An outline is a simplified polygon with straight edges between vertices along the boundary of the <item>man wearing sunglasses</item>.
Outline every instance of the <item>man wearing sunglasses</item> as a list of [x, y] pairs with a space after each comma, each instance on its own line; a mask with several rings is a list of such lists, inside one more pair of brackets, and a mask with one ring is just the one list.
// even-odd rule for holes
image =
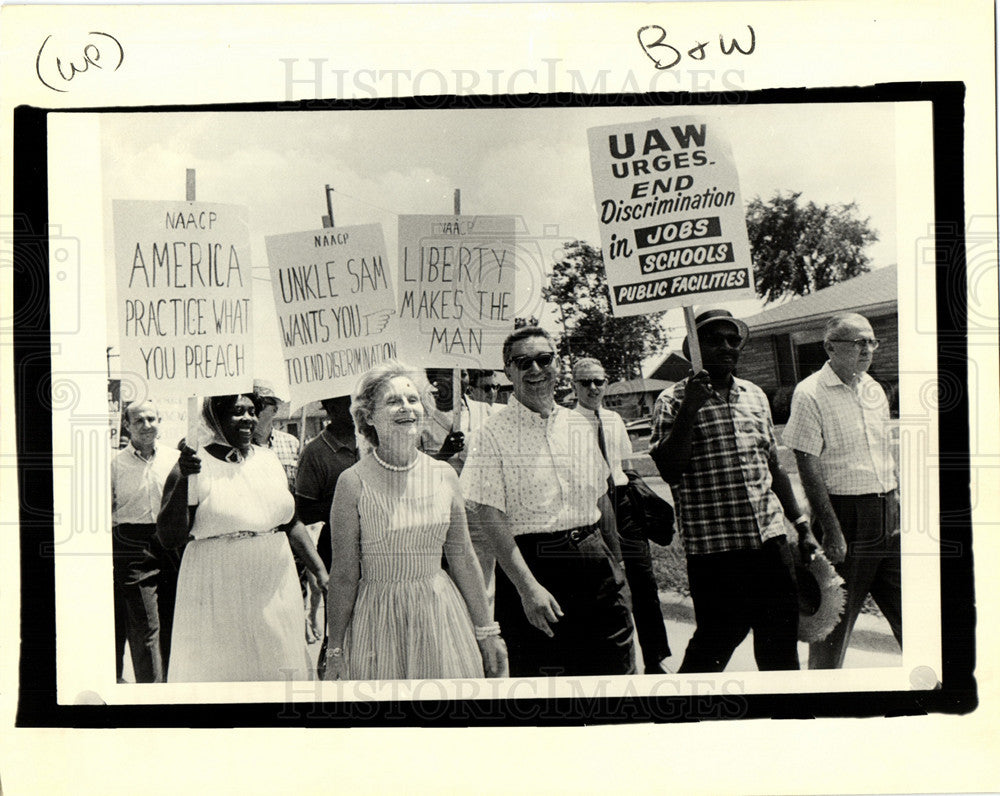
[[496, 573], [495, 612], [508, 646], [511, 676], [594, 675], [634, 673], [631, 614], [622, 589], [624, 583], [613, 520], [601, 522], [611, 511], [607, 493], [610, 471], [593, 435], [576, 433], [573, 411], [557, 405], [553, 397], [560, 367], [551, 336], [539, 327], [526, 326], [509, 335], [503, 347], [504, 370], [514, 386], [509, 405], [491, 416], [475, 439], [461, 477], [473, 537], [488, 582], [493, 571], [493, 556], [502, 570]]
[[889, 408], [883, 388], [867, 373], [879, 344], [867, 319], [854, 313], [832, 316], [824, 329], [824, 347], [829, 358], [821, 370], [798, 383], [793, 395], [790, 418], [782, 436], [785, 444], [794, 449], [801, 477], [827, 555], [845, 581], [848, 599], [842, 619], [826, 639], [810, 645], [809, 668], [841, 668], [853, 626], [869, 592], [887, 620], [897, 641], [902, 645], [899, 504], [896, 467], [888, 432]]
[[643, 530], [634, 523], [624, 494], [628, 481], [622, 466], [633, 458], [633, 450], [624, 421], [618, 413], [601, 406], [607, 386], [606, 372], [600, 360], [587, 357], [577, 360], [573, 367], [573, 382], [578, 401], [575, 411], [586, 425], [586, 431], [595, 438], [611, 469], [609, 494], [614, 510], [626, 577], [631, 592], [633, 616], [646, 674], [663, 674], [662, 661], [671, 655], [661, 609], [648, 540]]
[[[803, 552], [814, 543], [788, 477], [781, 465], [768, 400], [759, 387], [734, 375], [749, 329], [728, 311], [716, 309], [699, 313], [695, 322], [704, 369], [665, 390], [656, 401], [650, 453], [665, 481], [670, 484], [676, 502], [677, 518], [685, 548], [690, 589], [697, 625], [678, 672], [723, 672], [734, 650], [752, 629], [755, 657], [759, 670], [791, 670], [799, 668], [797, 649], [798, 603], [791, 551], [787, 543], [783, 513], [797, 527]], [[689, 357], [689, 343], [685, 339], [683, 351]]]
[[490, 414], [497, 409], [496, 402], [500, 386], [496, 374], [493, 370], [470, 370], [470, 377], [469, 398], [482, 403], [488, 407], [486, 411]]

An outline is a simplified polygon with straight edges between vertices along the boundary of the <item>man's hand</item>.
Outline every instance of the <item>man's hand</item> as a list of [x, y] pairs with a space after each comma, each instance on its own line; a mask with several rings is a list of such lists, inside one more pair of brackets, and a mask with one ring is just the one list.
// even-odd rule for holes
[[708, 372], [702, 369], [688, 380], [681, 407], [693, 413], [697, 412], [714, 393]]
[[828, 559], [834, 564], [842, 563], [846, 559], [847, 544], [838, 520], [831, 510], [828, 516], [824, 516], [822, 520], [823, 538], [822, 546]]
[[447, 459], [462, 451], [465, 447], [464, 438], [464, 433], [460, 431], [451, 431], [445, 439], [436, 457], [442, 459]]
[[808, 564], [820, 547], [808, 524], [803, 523], [795, 526], [798, 533], [798, 546], [801, 559], [803, 563]]
[[536, 581], [533, 585], [529, 586], [521, 595], [522, 605], [528, 622], [551, 638], [555, 634], [550, 625], [557, 623], [564, 614], [558, 603], [550, 593]]

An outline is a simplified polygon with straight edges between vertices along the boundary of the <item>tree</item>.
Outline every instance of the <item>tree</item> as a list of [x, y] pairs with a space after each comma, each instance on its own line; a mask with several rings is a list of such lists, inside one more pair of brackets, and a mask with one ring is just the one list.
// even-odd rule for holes
[[554, 264], [548, 283], [542, 291], [545, 300], [557, 305], [564, 334], [558, 342], [559, 354], [572, 360], [587, 356], [594, 357], [602, 362], [611, 381], [640, 377], [642, 360], [662, 350], [666, 343], [666, 334], [661, 325], [662, 312], [630, 317], [611, 316], [609, 295], [601, 251], [582, 241], [574, 241], [564, 244], [563, 258]]
[[869, 226], [870, 219], [858, 219], [856, 203], [819, 206], [812, 202], [804, 206], [799, 203], [800, 192], [785, 196], [778, 192], [768, 203], [756, 196], [747, 206], [746, 219], [757, 292], [768, 303], [786, 296], [807, 294], [869, 271], [870, 259], [864, 250], [878, 239], [878, 232]]

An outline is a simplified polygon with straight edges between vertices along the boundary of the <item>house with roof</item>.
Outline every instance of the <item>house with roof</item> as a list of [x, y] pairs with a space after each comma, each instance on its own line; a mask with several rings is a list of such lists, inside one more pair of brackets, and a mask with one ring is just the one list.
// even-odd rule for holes
[[739, 375], [759, 385], [771, 400], [775, 423], [784, 423], [787, 419], [792, 391], [797, 383], [821, 368], [827, 359], [822, 340], [825, 323], [832, 315], [842, 312], [856, 312], [867, 318], [881, 343], [875, 353], [869, 374], [884, 386], [894, 416], [898, 416], [898, 358], [897, 267], [890, 264], [807, 295], [796, 297], [744, 320], [750, 329], [750, 339], [740, 356]]
[[626, 421], [639, 419], [651, 416], [653, 406], [658, 395], [665, 389], [673, 384], [675, 380], [666, 380], [650, 378], [636, 378], [610, 384], [607, 388], [604, 395], [604, 405], [620, 414]]

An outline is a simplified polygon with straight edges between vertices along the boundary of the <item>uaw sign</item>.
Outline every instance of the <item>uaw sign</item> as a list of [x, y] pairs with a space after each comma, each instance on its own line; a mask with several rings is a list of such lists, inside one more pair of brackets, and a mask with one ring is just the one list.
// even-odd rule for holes
[[612, 313], [621, 316], [635, 315], [719, 299], [727, 301], [754, 297], [752, 265], [737, 172], [729, 144], [717, 122], [688, 116], [588, 129], [593, 179]]
[[351, 393], [361, 374], [385, 360], [396, 358], [399, 333], [396, 315], [396, 301], [381, 225], [371, 224], [267, 236], [265, 240], [286, 372], [294, 406]]
[[252, 365], [251, 268], [246, 207], [203, 202], [116, 200], [113, 204], [118, 317], [122, 371], [138, 373], [156, 397], [231, 394], [252, 389]]

